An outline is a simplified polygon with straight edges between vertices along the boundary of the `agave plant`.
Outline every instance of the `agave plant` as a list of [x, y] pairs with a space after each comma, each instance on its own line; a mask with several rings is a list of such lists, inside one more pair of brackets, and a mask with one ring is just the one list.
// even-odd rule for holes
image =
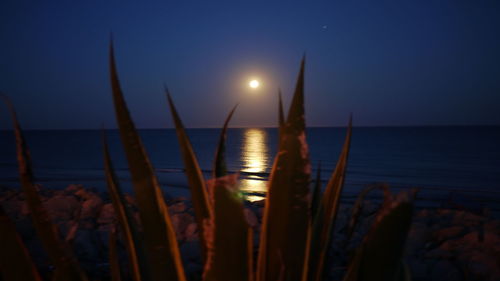
[[[3, 96], [6, 103], [11, 113], [16, 140], [17, 155], [19, 172], [21, 184], [36, 232], [51, 262], [55, 267], [53, 280], [79, 280], [84, 281], [88, 280], [86, 274], [81, 268], [76, 258], [67, 242], [61, 238], [57, 226], [51, 220], [46, 209], [43, 205], [37, 189], [34, 183], [34, 178], [31, 165], [31, 157], [13, 106], [6, 96]], [[9, 255], [8, 251], [5, 255]], [[3, 258], [9, 258], [8, 256]]]
[[[199, 232], [200, 248], [204, 265], [202, 279], [209, 281], [273, 281], [278, 280], [319, 281], [328, 279], [329, 255], [347, 167], [352, 131], [352, 118], [350, 119], [344, 144], [336, 166], [322, 195], [319, 168], [314, 191], [310, 191], [311, 171], [306, 134], [304, 102], [304, 83], [305, 57], [301, 63], [292, 103], [285, 119], [280, 92], [279, 97], [279, 147], [269, 178], [258, 247], [258, 256], [254, 258], [253, 232], [246, 221], [244, 213], [244, 200], [238, 190], [238, 174], [228, 174], [224, 158], [226, 133], [229, 122], [236, 108], [231, 111], [225, 121], [216, 151], [212, 179], [207, 180], [203, 177], [195, 154], [169, 91], [165, 88], [167, 99], [175, 126], [187, 177]], [[110, 79], [116, 117], [132, 180], [140, 221], [135, 221], [118, 183], [112, 164], [105, 137], [103, 136], [104, 163], [107, 185], [116, 215], [118, 225], [110, 232], [110, 269], [112, 280], [123, 280], [117, 256], [117, 239], [120, 232], [127, 253], [130, 278], [135, 281], [186, 280], [177, 240], [158, 180], [129, 112], [120, 86], [112, 42], [109, 48]], [[348, 267], [344, 280], [403, 280], [409, 275], [402, 263], [403, 250], [412, 215], [412, 196], [402, 196], [386, 200], [370, 231], [361, 244]], [[60, 238], [57, 229], [48, 216], [35, 186], [31, 169], [29, 151], [13, 109], [10, 105], [16, 136], [20, 176], [36, 230], [55, 268], [54, 280], [87, 280], [67, 242]], [[4, 214], [0, 211], [0, 241], [10, 241], [6, 251], [0, 252], [0, 267], [5, 280], [41, 280], [21, 240]], [[9, 264], [8, 256], [16, 257]], [[13, 262], [18, 265], [9, 267]]]

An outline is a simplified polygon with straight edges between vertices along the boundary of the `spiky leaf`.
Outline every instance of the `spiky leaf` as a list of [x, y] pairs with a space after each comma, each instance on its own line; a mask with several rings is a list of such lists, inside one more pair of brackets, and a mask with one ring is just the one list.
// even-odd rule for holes
[[335, 224], [341, 193], [343, 187], [347, 165], [352, 131], [352, 117], [349, 122], [349, 124], [344, 144], [338, 161], [335, 169], [325, 189], [320, 206], [314, 221], [309, 264], [308, 280], [313, 281], [318, 281], [322, 280], [328, 251], [332, 240], [332, 234]]
[[304, 101], [304, 60], [303, 58], [293, 99], [280, 143], [279, 152], [274, 162], [269, 181], [269, 187], [265, 207], [260, 242], [260, 248], [258, 260], [257, 281], [277, 281], [281, 276], [286, 280], [301, 280], [305, 271], [308, 250], [310, 231], [310, 199], [309, 187], [311, 170], [305, 132]]
[[141, 276], [147, 276], [148, 270], [145, 263], [144, 250], [141, 246], [142, 242], [140, 240], [138, 227], [127, 202], [124, 197], [114, 170], [110, 156], [105, 135], [103, 131], [103, 144], [104, 164], [107, 186], [116, 216], [122, 232], [125, 246], [128, 256], [129, 264], [132, 280], [138, 281], [143, 280], [149, 279]]
[[214, 210], [214, 215], [207, 232], [207, 240], [210, 246], [208, 250], [207, 261], [205, 265], [204, 276], [204, 280], [209, 281], [231, 281], [235, 280], [248, 281], [253, 280], [252, 255], [252, 230], [248, 225], [245, 218], [243, 201], [241, 192], [238, 189], [237, 182], [238, 174], [234, 174], [214, 179], [208, 181], [208, 185], [211, 196], [211, 200]]
[[363, 203], [366, 196], [368, 194], [372, 191], [378, 189], [382, 189], [385, 195], [384, 198], [388, 198], [389, 191], [387, 185], [371, 185], [362, 190], [355, 202], [352, 211], [351, 217], [347, 226], [346, 233], [346, 238], [345, 245], [349, 242], [352, 236], [359, 221], [363, 207]]
[[9, 281], [41, 281], [41, 278], [21, 238], [17, 232], [14, 224], [6, 214], [1, 206], [0, 207], [0, 276], [2, 276], [2, 280]]
[[279, 103], [279, 107], [278, 112], [279, 110], [279, 115], [278, 117], [279, 121], [278, 134], [279, 132], [278, 139], [278, 144], [279, 144], [282, 138], [283, 133], [285, 125], [285, 120], [283, 106], [282, 100], [282, 96], [281, 89], [278, 89]]
[[7, 97], [2, 95], [11, 113], [16, 140], [18, 166], [19, 170], [21, 184], [26, 198], [26, 202], [30, 211], [33, 224], [39, 238], [51, 262], [56, 267], [56, 275], [59, 280], [79, 280], [83, 281], [87, 279], [76, 258], [69, 246], [60, 236], [57, 226], [52, 222], [48, 213], [41, 200], [34, 182], [34, 178], [32, 170], [30, 153], [14, 109]]
[[158, 281], [163, 280], [185, 280], [185, 277], [177, 241], [160, 186], [151, 163], [148, 157], [132, 120], [122, 93], [115, 64], [113, 46], [111, 42], [109, 50], [110, 75], [115, 111], [121, 138], [128, 162], [140, 217], [144, 233], [146, 251], [152, 280]]
[[230, 121], [237, 107], [237, 104], [230, 112], [225, 121], [220, 135], [218, 144], [216, 152], [214, 165], [213, 172], [213, 178], [218, 178], [226, 175], [227, 171], [227, 169], [225, 159], [225, 144], [227, 132], [227, 128]]
[[355, 257], [356, 263], [351, 264], [343, 281], [380, 280], [397, 280], [400, 276], [401, 262], [405, 243], [412, 219], [414, 191], [400, 194], [382, 209], [377, 216], [371, 230], [366, 237], [361, 246], [362, 250], [358, 252]]
[[207, 190], [205, 185], [205, 181], [188, 137], [185, 131], [184, 127], [175, 107], [171, 97], [167, 89], [166, 88], [167, 96], [170, 108], [175, 125], [178, 139], [180, 146], [186, 174], [188, 181], [197, 224], [199, 228], [199, 235], [201, 243], [203, 260], [206, 260], [206, 255], [207, 247], [205, 239], [205, 228], [212, 218], [212, 209], [208, 200]]

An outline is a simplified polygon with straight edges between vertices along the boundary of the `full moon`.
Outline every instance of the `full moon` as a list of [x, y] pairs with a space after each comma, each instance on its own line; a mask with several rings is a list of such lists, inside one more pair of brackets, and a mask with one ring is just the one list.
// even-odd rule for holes
[[260, 86], [260, 82], [257, 80], [252, 80], [249, 82], [249, 86], [252, 88], [254, 88], [254, 89], [259, 87]]

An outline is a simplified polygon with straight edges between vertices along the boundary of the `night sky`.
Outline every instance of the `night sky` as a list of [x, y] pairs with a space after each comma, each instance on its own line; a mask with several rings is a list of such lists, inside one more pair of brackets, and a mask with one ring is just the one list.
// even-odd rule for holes
[[[17, 108], [20, 120], [25, 129], [92, 129], [115, 126], [108, 71], [108, 47], [110, 32], [113, 32], [117, 63], [123, 90], [137, 125], [141, 128], [173, 127], [162, 85], [167, 83], [186, 127], [220, 127], [226, 114], [235, 103], [241, 103], [231, 126], [275, 126], [277, 122], [277, 88], [282, 87], [286, 106], [290, 101], [301, 57], [306, 52], [306, 112], [308, 126], [344, 126], [351, 111], [357, 126], [456, 125], [500, 125], [500, 1], [372, 1], [325, 1], [321, 2], [261, 1], [199, 1], [39, 1], [3, 0], [0, 4], [0, 91], [9, 95]], [[10, 121], [3, 105], [0, 109], [0, 129], [10, 128]], [[248, 82], [251, 77], [259, 77], [263, 86], [256, 90], [249, 90]]]

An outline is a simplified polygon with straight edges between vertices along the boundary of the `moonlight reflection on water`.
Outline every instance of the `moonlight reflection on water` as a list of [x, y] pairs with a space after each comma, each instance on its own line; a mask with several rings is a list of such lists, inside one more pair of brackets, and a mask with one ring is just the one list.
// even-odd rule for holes
[[242, 163], [241, 173], [250, 173], [240, 180], [241, 186], [241, 190], [246, 193], [252, 193], [246, 196], [247, 200], [252, 201], [259, 200], [264, 197], [252, 194], [264, 194], [267, 189], [267, 182], [264, 174], [269, 164], [268, 150], [267, 145], [267, 133], [264, 129], [253, 128], [245, 131], [243, 144], [241, 149], [242, 153], [241, 157]]

